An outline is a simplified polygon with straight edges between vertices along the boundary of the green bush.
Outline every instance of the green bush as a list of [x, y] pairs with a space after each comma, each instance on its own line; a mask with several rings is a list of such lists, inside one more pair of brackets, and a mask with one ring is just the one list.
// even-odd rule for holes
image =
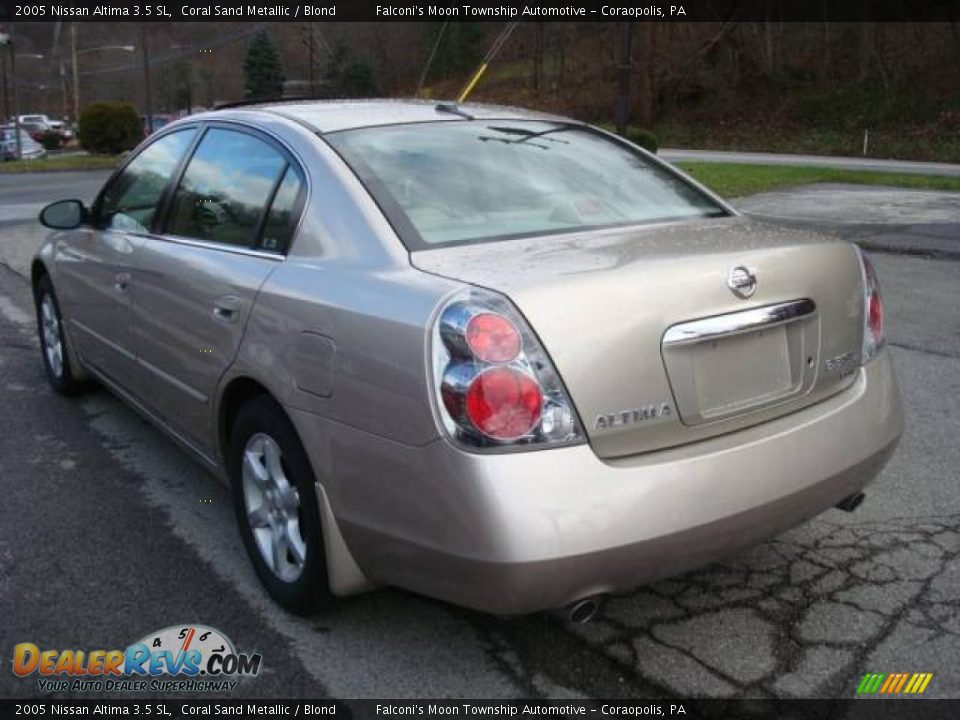
[[79, 137], [81, 146], [91, 154], [116, 154], [133, 149], [143, 137], [143, 127], [139, 116], [132, 105], [118, 102], [97, 102], [89, 105], [81, 112], [79, 122]]
[[56, 130], [47, 130], [41, 133], [37, 139], [44, 149], [48, 151], [59, 149], [62, 143], [62, 136]]
[[629, 126], [626, 131], [626, 139], [635, 144], [655, 154], [658, 149], [658, 142], [656, 136], [651, 132], [637, 127]]

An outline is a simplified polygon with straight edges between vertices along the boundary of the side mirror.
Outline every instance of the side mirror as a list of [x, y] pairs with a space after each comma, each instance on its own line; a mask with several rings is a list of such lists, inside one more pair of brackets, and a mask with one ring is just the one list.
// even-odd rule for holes
[[65, 230], [74, 229], [83, 224], [87, 217], [87, 210], [80, 200], [70, 199], [52, 203], [43, 208], [39, 215], [39, 221], [45, 226], [52, 229]]

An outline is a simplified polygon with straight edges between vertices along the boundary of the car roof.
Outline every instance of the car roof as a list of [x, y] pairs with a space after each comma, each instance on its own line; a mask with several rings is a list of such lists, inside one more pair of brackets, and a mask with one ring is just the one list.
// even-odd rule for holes
[[[285, 101], [270, 101], [223, 108], [233, 111], [264, 111], [283, 116], [308, 126], [315, 131], [324, 133], [356, 128], [398, 124], [425, 122], [501, 119], [571, 122], [568, 118], [540, 112], [511, 107], [478, 103], [457, 103], [446, 101], [415, 99], [310, 100], [294, 100]], [[214, 110], [212, 115], [222, 112]]]

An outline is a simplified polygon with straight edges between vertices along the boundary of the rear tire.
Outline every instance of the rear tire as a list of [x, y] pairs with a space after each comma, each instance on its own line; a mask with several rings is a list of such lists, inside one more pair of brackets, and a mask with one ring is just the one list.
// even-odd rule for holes
[[264, 394], [249, 401], [241, 407], [232, 426], [227, 459], [227, 467], [241, 536], [255, 570], [266, 590], [277, 603], [295, 614], [310, 615], [334, 599], [329, 590], [324, 545], [313, 470], [294, 427], [278, 403]]
[[47, 378], [52, 388], [58, 393], [64, 395], [75, 395], [89, 388], [89, 382], [77, 379], [67, 346], [59, 304], [49, 275], [44, 274], [37, 283], [35, 293], [37, 326], [43, 360]]

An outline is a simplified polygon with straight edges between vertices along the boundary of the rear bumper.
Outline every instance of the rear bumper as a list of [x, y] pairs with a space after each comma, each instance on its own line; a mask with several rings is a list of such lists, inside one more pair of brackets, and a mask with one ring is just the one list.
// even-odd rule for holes
[[369, 578], [487, 612], [510, 614], [558, 607], [591, 595], [622, 591], [695, 567], [775, 535], [806, 520], [862, 488], [879, 472], [895, 448], [904, 426], [898, 387], [888, 353], [884, 352], [862, 370], [851, 387], [824, 402], [763, 425], [683, 447], [614, 460], [602, 461], [586, 446], [514, 454], [482, 455], [465, 453], [440, 440], [420, 448], [386, 447], [365, 435], [363, 459], [349, 465], [359, 471], [351, 483], [350, 472], [340, 474], [332, 499], [337, 521], [353, 557]]

